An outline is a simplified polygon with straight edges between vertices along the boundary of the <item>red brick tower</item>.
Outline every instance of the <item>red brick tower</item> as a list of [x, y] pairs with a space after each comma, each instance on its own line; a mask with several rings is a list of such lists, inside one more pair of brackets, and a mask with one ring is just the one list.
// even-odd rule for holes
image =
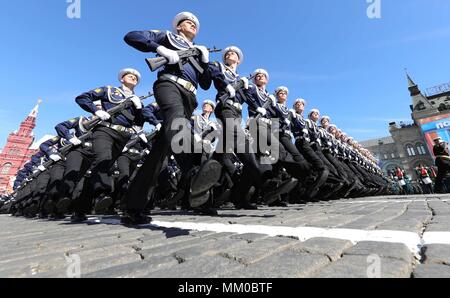
[[14, 132], [10, 133], [5, 146], [0, 154], [0, 194], [3, 194], [12, 190], [12, 184], [17, 173], [24, 164], [29, 161], [32, 155], [36, 153], [36, 149], [30, 148], [33, 143], [34, 139], [33, 129], [35, 128], [39, 105], [42, 101], [38, 99], [38, 102], [31, 112], [21, 124], [19, 130]]

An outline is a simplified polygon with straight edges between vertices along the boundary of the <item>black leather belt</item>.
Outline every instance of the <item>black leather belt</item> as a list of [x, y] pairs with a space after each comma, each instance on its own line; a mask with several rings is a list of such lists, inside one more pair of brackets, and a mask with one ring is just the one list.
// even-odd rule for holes
[[132, 128], [128, 128], [121, 125], [113, 125], [115, 124], [101, 122], [100, 125], [110, 128], [119, 132], [126, 132], [132, 134], [137, 132]]

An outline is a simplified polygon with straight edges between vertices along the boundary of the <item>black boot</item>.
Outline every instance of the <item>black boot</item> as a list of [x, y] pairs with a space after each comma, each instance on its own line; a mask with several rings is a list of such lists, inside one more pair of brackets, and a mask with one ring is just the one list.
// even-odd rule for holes
[[66, 214], [69, 210], [71, 203], [71, 199], [67, 197], [64, 197], [57, 202], [56, 207], [58, 213], [62, 214]]
[[148, 224], [151, 222], [152, 218], [146, 215], [139, 211], [129, 210], [124, 212], [121, 218], [121, 223], [125, 225], [143, 225]]
[[107, 212], [110, 207], [113, 203], [113, 201], [111, 197], [109, 196], [102, 196], [97, 199], [96, 199], [94, 208], [95, 212], [95, 214], [101, 214]]
[[263, 190], [264, 194], [263, 199], [266, 204], [270, 204], [277, 200], [278, 200], [279, 196], [280, 195], [288, 193], [292, 191], [298, 184], [298, 180], [294, 178], [292, 178], [282, 182], [281, 181], [277, 179], [273, 179], [266, 181], [263, 186]]
[[72, 216], [71, 217], [71, 222], [74, 223], [81, 223], [87, 220], [89, 220], [88, 219], [85, 213], [79, 212], [74, 212]]
[[220, 180], [222, 167], [217, 161], [213, 160], [208, 160], [202, 164], [197, 173], [192, 176], [190, 187], [190, 196], [189, 198], [190, 206], [195, 208], [201, 206], [206, 203], [209, 198], [203, 195], [213, 187]]

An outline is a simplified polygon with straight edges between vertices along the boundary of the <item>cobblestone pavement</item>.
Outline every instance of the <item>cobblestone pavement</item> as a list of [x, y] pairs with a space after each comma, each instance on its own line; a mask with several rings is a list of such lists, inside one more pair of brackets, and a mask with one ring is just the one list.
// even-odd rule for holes
[[246, 277], [332, 277], [450, 277], [450, 195], [428, 195], [426, 196], [380, 197], [363, 198], [297, 205], [281, 208], [262, 207], [254, 211], [235, 210], [231, 208], [220, 210], [218, 217], [199, 216], [179, 211], [154, 211], [152, 224], [135, 228], [121, 226], [117, 217], [90, 218], [89, 223], [71, 224], [69, 220], [61, 221], [49, 221], [0, 216], [0, 277], [69, 277], [80, 273], [82, 277]]

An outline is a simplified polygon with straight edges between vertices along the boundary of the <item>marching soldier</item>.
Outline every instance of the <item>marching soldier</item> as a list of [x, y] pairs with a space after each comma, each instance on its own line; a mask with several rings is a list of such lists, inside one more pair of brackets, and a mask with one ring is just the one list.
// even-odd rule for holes
[[[202, 162], [198, 161], [195, 163], [200, 164], [208, 159], [208, 155], [211, 155], [213, 152], [213, 145], [214, 141], [209, 134], [213, 135], [211, 132], [219, 130], [219, 126], [217, 122], [211, 120], [210, 118], [216, 107], [216, 105], [213, 101], [209, 100], [205, 100], [202, 105], [202, 114], [191, 116], [191, 122], [193, 129], [194, 136], [197, 140], [197, 143], [202, 143], [202, 154], [198, 157], [201, 157]], [[208, 134], [204, 136], [203, 134]]]
[[[128, 188], [129, 183], [132, 175], [136, 169], [139, 163], [145, 155], [149, 154], [151, 149], [151, 140], [148, 139], [147, 135], [143, 133], [139, 133], [132, 137], [131, 139], [124, 148], [121, 155], [117, 158], [117, 169], [119, 173], [115, 181], [116, 181], [114, 193], [113, 198], [115, 202], [120, 202], [125, 194]], [[161, 123], [154, 125], [158, 132], [162, 125]]]
[[[93, 160], [92, 143], [92, 136], [85, 137], [82, 142], [79, 138], [84, 135], [88, 134], [83, 125], [83, 122], [90, 119], [85, 117], [82, 116], [60, 123], [54, 127], [61, 138], [74, 145], [74, 147], [66, 156], [65, 168], [62, 180], [62, 188], [56, 201], [56, 209], [59, 214], [63, 214], [67, 212], [72, 203], [75, 210], [84, 210], [84, 212], [77, 212], [71, 217], [74, 222], [86, 220], [87, 219], [84, 214], [90, 211], [90, 202], [85, 203], [88, 200], [81, 200], [73, 196], [77, 184], [85, 174], [89, 168]], [[83, 204], [88, 205], [83, 207], [82, 208]]]
[[331, 135], [332, 139], [332, 146], [331, 148], [334, 159], [338, 161], [341, 170], [346, 173], [346, 176], [349, 180], [352, 186], [347, 192], [346, 195], [352, 197], [356, 196], [364, 191], [364, 186], [360, 180], [353, 171], [349, 168], [345, 162], [346, 158], [341, 141], [336, 137], [338, 132], [336, 125], [332, 124], [327, 126], [327, 132]]
[[[217, 133], [212, 133], [219, 130], [219, 126], [217, 122], [211, 120], [210, 118], [216, 107], [216, 104], [210, 100], [205, 100], [202, 105], [202, 113], [198, 115], [193, 115], [191, 118], [191, 123], [193, 130], [194, 137], [199, 148], [201, 147], [201, 153], [197, 153], [196, 147], [194, 150], [195, 154], [192, 163], [193, 166], [199, 166], [211, 158], [214, 151], [214, 138]], [[190, 208], [187, 195], [183, 196], [183, 200], [182, 207], [186, 209], [191, 209], [195, 212], [210, 215], [217, 215], [217, 211], [213, 206], [211, 190], [201, 195], [205, 201], [208, 195], [210, 199], [200, 207]]]
[[289, 93], [288, 87], [281, 86], [275, 90], [275, 94], [277, 99], [277, 103], [274, 108], [276, 115], [280, 121], [280, 135], [279, 139], [284, 148], [293, 158], [296, 162], [302, 165], [302, 172], [310, 172], [310, 167], [307, 163], [304, 158], [292, 142], [293, 136], [291, 129], [292, 112], [286, 107], [287, 98]]
[[50, 159], [54, 161], [54, 163], [48, 171], [49, 179], [41, 204], [41, 212], [43, 212], [43, 218], [47, 214], [53, 219], [60, 219], [64, 218], [64, 214], [57, 212], [56, 208], [56, 204], [59, 195], [62, 191], [62, 180], [65, 168], [65, 159], [59, 154], [59, 150], [63, 147], [63, 139], [57, 136], [45, 142], [41, 145], [41, 149], [48, 157]]
[[[108, 209], [112, 203], [111, 193], [112, 189], [112, 182], [109, 175], [109, 171], [114, 162], [121, 153], [124, 147], [131, 137], [136, 131], [135, 125], [139, 126], [143, 125], [142, 102], [140, 98], [135, 95], [134, 90], [136, 86], [140, 81], [141, 77], [140, 73], [136, 70], [131, 68], [127, 68], [119, 71], [118, 78], [122, 85], [118, 88], [110, 86], [102, 87], [82, 94], [77, 97], [76, 101], [81, 108], [91, 113], [100, 118], [103, 121], [93, 129], [93, 136], [92, 149], [94, 157], [92, 165], [92, 183], [93, 193], [95, 200], [95, 211], [100, 211]], [[125, 101], [127, 99], [131, 99], [133, 105], [125, 110], [111, 117], [107, 111]]]
[[[290, 191], [293, 187], [287, 183], [282, 183], [273, 177], [272, 168], [270, 165], [263, 165], [257, 160], [257, 156], [251, 145], [249, 140], [241, 126], [242, 118], [242, 104], [247, 103], [249, 107], [255, 114], [259, 112], [266, 114], [266, 110], [257, 106], [251, 101], [248, 100], [247, 94], [250, 88], [248, 78], [239, 76], [237, 68], [242, 62], [244, 58], [243, 52], [237, 46], [231, 46], [224, 49], [222, 58], [223, 63], [215, 62], [210, 65], [210, 70], [214, 85], [217, 91], [216, 100], [218, 104], [215, 111], [216, 117], [220, 120], [223, 127], [223, 137], [218, 147], [225, 153], [219, 156], [226, 169], [228, 176], [232, 177], [235, 170], [235, 165], [231, 154], [235, 153], [237, 157], [244, 165], [243, 171], [239, 184], [233, 187], [233, 194], [230, 196], [234, 198], [233, 203], [237, 209], [256, 209], [257, 207], [248, 201], [246, 195], [253, 184], [263, 191], [263, 198], [265, 202], [270, 203], [278, 199], [279, 195]], [[268, 75], [267, 71], [261, 69], [254, 73], [254, 77], [261, 76], [263, 80], [267, 83]], [[232, 86], [238, 82], [242, 82], [243, 90], [237, 90]], [[221, 99], [226, 97], [226, 101]]]
[[[277, 102], [273, 107], [276, 116], [279, 120], [279, 124], [280, 164], [285, 167], [288, 173], [301, 181], [298, 188], [302, 185], [305, 189], [305, 183], [311, 176], [311, 166], [301, 154], [293, 143], [293, 135], [291, 131], [292, 112], [286, 107], [286, 103], [289, 92], [288, 88], [284, 86], [280, 86], [275, 91]], [[277, 205], [280, 206], [285, 206], [285, 203], [279, 201]]]
[[[182, 124], [177, 122], [184, 118], [184, 124], [188, 124], [189, 120], [197, 106], [196, 94], [198, 85], [205, 90], [209, 89], [211, 82], [207, 70], [209, 59], [209, 50], [203, 46], [196, 45], [192, 42], [197, 35], [200, 28], [200, 23], [194, 14], [187, 12], [182, 12], [175, 16], [172, 23], [174, 32], [164, 31], [135, 31], [128, 33], [125, 37], [125, 42], [136, 49], [143, 52], [154, 52], [167, 59], [168, 63], [158, 74], [158, 79], [154, 84], [154, 92], [156, 101], [161, 109], [161, 113], [164, 120], [164, 126], [161, 134], [157, 136], [152, 152], [146, 160], [131, 183], [124, 201], [125, 215], [122, 219], [123, 224], [141, 224], [149, 222], [149, 218], [142, 214], [146, 204], [150, 188], [156, 185], [164, 161], [167, 156], [174, 137], [183, 131], [180, 127], [174, 128], [173, 124]], [[213, 161], [209, 161], [202, 165], [198, 173], [190, 172], [193, 158], [192, 154], [180, 154], [175, 156], [183, 174], [184, 179], [182, 188], [193, 197], [210, 189], [219, 180], [221, 167], [219, 163]], [[200, 51], [201, 55], [194, 57], [180, 59], [177, 51], [187, 50], [195, 47]], [[191, 202], [191, 204], [200, 205], [205, 202]], [[191, 139], [191, 136], [181, 135], [187, 139]]]
[[54, 161], [59, 161], [58, 156], [48, 153], [47, 154], [42, 151], [42, 145], [41, 143], [40, 151], [32, 157], [31, 161], [32, 167], [32, 175], [35, 175], [35, 177], [29, 184], [29, 191], [27, 191], [25, 199], [24, 198], [25, 215], [29, 217], [35, 217], [40, 210], [40, 203], [45, 195], [45, 190], [48, 184], [50, 177], [48, 172], [43, 165], [47, 158], [47, 157], [51, 155]]
[[317, 155], [328, 169], [329, 169], [330, 173], [328, 178], [329, 186], [330, 190], [327, 190], [323, 197], [328, 198], [336, 194], [344, 185], [344, 180], [340, 176], [336, 169], [328, 160], [324, 155], [322, 150], [323, 145], [320, 136], [320, 132], [318, 127], [317, 122], [320, 118], [320, 111], [317, 109], [313, 109], [309, 112], [307, 121], [309, 133], [311, 137], [311, 146]]
[[[242, 118], [242, 104], [245, 102], [241, 92], [236, 90], [232, 85], [242, 80], [244, 88], [248, 88], [248, 79], [245, 77], [240, 77], [237, 71], [238, 66], [243, 62], [244, 56], [242, 51], [237, 46], [229, 46], [223, 50], [222, 63], [216, 62], [210, 64], [209, 70], [217, 92], [216, 98], [217, 106], [215, 110], [215, 115], [222, 125], [222, 137], [218, 145], [219, 150], [216, 153], [216, 159], [220, 161], [224, 167], [224, 175], [230, 177], [233, 175], [235, 168], [231, 155], [235, 152], [240, 160], [246, 165], [246, 170], [250, 172], [252, 177], [258, 178], [263, 175], [257, 162], [255, 154], [248, 152], [239, 152], [237, 148], [239, 140], [244, 143], [244, 148], [250, 148], [249, 141], [245, 136], [241, 126]], [[234, 189], [235, 193], [233, 202], [237, 209], [256, 209], [257, 207], [251, 204], [245, 199], [245, 195], [239, 194], [238, 189], [247, 191], [246, 187], [237, 185]], [[223, 102], [220, 97], [228, 97]]]
[[[32, 161], [27, 162], [18, 173], [16, 180], [14, 184], [14, 189], [16, 193], [15, 197], [16, 201], [23, 201], [28, 196], [31, 191], [31, 182], [28, 177], [32, 174], [33, 168]], [[15, 204], [12, 209], [12, 215], [19, 216], [23, 215], [23, 203]]]
[[[264, 201], [269, 205], [279, 200], [281, 194], [288, 193], [292, 191], [298, 184], [298, 180], [295, 178], [300, 178], [301, 172], [300, 168], [294, 163], [287, 162], [288, 154], [277, 138], [272, 134], [278, 132], [271, 119], [277, 118], [277, 101], [274, 95], [268, 93], [266, 87], [269, 81], [269, 75], [267, 71], [263, 69], [256, 69], [253, 74], [253, 83], [244, 92], [247, 99], [250, 122], [256, 123], [257, 131], [249, 131], [258, 134], [253, 136], [258, 142], [256, 148], [262, 158], [275, 158], [276, 162], [273, 166], [273, 175], [277, 178], [271, 181], [275, 183], [275, 188], [279, 189], [280, 194], [275, 196], [266, 197]], [[282, 165], [286, 166], [290, 172], [295, 172], [294, 177], [281, 182]], [[286, 115], [287, 108], [278, 107], [280, 113]], [[273, 153], [268, 151], [275, 148]], [[264, 142], [266, 146], [261, 147]]]
[[310, 133], [308, 129], [308, 124], [306, 119], [304, 119], [303, 114], [306, 104], [305, 100], [301, 98], [294, 101], [291, 121], [293, 133], [295, 138], [295, 145], [299, 151], [312, 166], [312, 169], [318, 174], [313, 184], [309, 186], [305, 193], [305, 198], [308, 200], [312, 200], [316, 196], [320, 189], [325, 183], [330, 173], [329, 169], [325, 167], [324, 163], [322, 161], [311, 147], [310, 143], [311, 139]]
[[335, 150], [333, 141], [334, 137], [327, 130], [330, 126], [330, 120], [331, 120], [329, 116], [323, 116], [320, 120], [321, 125], [319, 128], [319, 135], [321, 142], [322, 152], [325, 157], [328, 161], [336, 170], [339, 176], [344, 182], [344, 186], [341, 191], [340, 196], [345, 197], [352, 191], [355, 186], [355, 182], [352, 177], [347, 175], [347, 173], [343, 167], [341, 163], [335, 155]]

